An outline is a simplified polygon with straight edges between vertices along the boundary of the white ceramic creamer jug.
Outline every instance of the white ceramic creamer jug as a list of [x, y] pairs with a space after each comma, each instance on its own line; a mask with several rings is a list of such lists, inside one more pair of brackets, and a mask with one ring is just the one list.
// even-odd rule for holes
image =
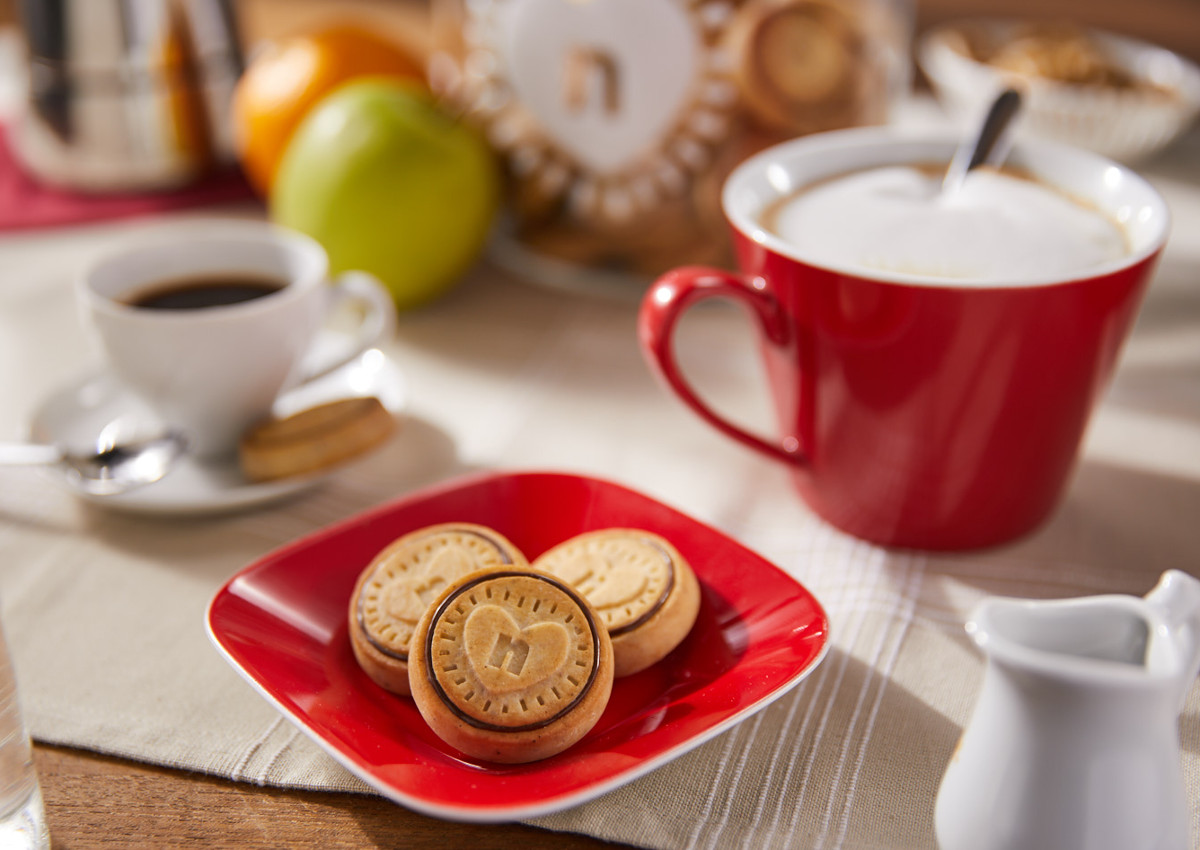
[[942, 779], [935, 808], [936, 836], [942, 850], [1127, 850], [1131, 848], [1181, 850], [1191, 847], [1180, 751], [1179, 712], [1200, 666], [1200, 581], [1182, 572], [1169, 570], [1146, 598], [1112, 595], [1056, 601], [991, 598], [978, 605], [966, 627], [988, 662], [974, 712]]

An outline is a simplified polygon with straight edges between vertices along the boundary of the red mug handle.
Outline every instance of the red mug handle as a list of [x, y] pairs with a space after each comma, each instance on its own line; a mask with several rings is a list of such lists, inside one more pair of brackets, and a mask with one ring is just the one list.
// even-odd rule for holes
[[786, 437], [778, 442], [773, 442], [749, 432], [716, 413], [700, 398], [684, 377], [675, 359], [672, 339], [678, 320], [686, 310], [698, 302], [711, 298], [727, 298], [747, 305], [759, 324], [760, 331], [769, 343], [782, 347], [792, 342], [791, 325], [778, 300], [765, 289], [761, 278], [737, 275], [723, 270], [705, 267], [684, 267], [667, 272], [653, 284], [642, 300], [638, 322], [639, 342], [649, 365], [685, 403], [703, 419], [721, 432], [747, 446], [791, 466], [806, 467], [809, 461], [794, 437]]

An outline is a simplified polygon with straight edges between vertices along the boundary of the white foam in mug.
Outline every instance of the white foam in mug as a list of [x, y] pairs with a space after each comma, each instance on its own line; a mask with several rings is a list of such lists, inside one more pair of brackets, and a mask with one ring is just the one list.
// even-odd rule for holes
[[950, 281], [1003, 281], [1015, 284], [1071, 275], [1129, 254], [1128, 240], [1122, 228], [1103, 213], [1033, 178], [986, 168], [970, 172], [958, 192], [941, 192], [942, 168], [900, 165], [869, 169], [824, 180], [781, 199], [764, 213], [763, 224], [792, 246], [801, 257], [816, 264], [871, 275], [913, 275]]

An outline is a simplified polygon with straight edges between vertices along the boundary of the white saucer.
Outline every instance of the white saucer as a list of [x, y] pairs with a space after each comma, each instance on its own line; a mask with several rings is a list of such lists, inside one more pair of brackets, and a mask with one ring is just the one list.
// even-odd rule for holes
[[[53, 474], [51, 479], [83, 498], [108, 508], [137, 513], [164, 515], [197, 515], [223, 513], [270, 503], [311, 488], [338, 471], [336, 467], [315, 475], [264, 483], [252, 483], [242, 475], [235, 458], [212, 463], [185, 458], [160, 481], [120, 494], [103, 496], [86, 493], [63, 475]], [[100, 432], [119, 418], [122, 429], [149, 431], [158, 427], [156, 417], [106, 370], [83, 375], [46, 398], [30, 419], [30, 439], [81, 450], [94, 445]], [[399, 369], [381, 350], [371, 349], [341, 369], [282, 396], [276, 403], [274, 412], [282, 417], [325, 401], [354, 396], [375, 395], [393, 415], [401, 410], [405, 401], [405, 385]], [[318, 350], [337, 341], [320, 340]]]
[[654, 281], [653, 276], [586, 266], [541, 254], [523, 245], [513, 234], [514, 226], [510, 221], [502, 220], [497, 226], [487, 248], [488, 257], [494, 265], [510, 274], [516, 279], [542, 288], [623, 303], [638, 303]]

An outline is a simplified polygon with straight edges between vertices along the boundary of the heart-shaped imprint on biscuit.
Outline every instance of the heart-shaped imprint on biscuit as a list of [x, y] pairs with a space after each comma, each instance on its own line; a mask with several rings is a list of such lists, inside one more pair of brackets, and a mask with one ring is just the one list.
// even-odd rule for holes
[[531, 572], [494, 571], [463, 579], [454, 589], [448, 590], [428, 615], [428, 626], [417, 625], [427, 665], [426, 674], [442, 702], [464, 721], [480, 728], [507, 729], [536, 728], [571, 710], [588, 692], [597, 674], [602, 630], [583, 600], [564, 583], [548, 575]]
[[602, 611], [633, 603], [647, 588], [650, 579], [640, 567], [628, 561], [613, 561], [600, 552], [584, 551], [572, 559], [564, 559], [558, 574], [581, 593], [597, 610]]
[[615, 637], [642, 624], [663, 605], [674, 584], [675, 570], [673, 557], [648, 534], [634, 530], [611, 529], [579, 535], [559, 545], [536, 560], [535, 566], [563, 579], [584, 596], [596, 611], [611, 635]]
[[550, 757], [574, 744], [598, 722], [611, 695], [615, 666], [612, 642], [584, 598], [559, 578], [526, 568], [480, 571], [448, 586], [417, 623], [408, 670], [409, 689], [419, 713], [441, 739], [465, 755], [488, 762], [522, 763]]
[[406, 536], [385, 550], [376, 558], [364, 583], [358, 600], [358, 619], [367, 642], [389, 657], [405, 661], [414, 627], [431, 602], [447, 585], [481, 568], [511, 565], [514, 557], [506, 541], [494, 539], [480, 529], [468, 526], [433, 526], [424, 533]]
[[423, 573], [401, 578], [380, 588], [380, 599], [383, 609], [393, 618], [415, 624], [432, 600], [452, 581], [478, 569], [476, 560], [458, 548], [447, 548], [437, 552], [424, 568]]
[[557, 622], [538, 622], [522, 628], [508, 612], [496, 605], [484, 605], [471, 612], [466, 621], [463, 634], [467, 660], [483, 685], [495, 694], [505, 694], [536, 686], [561, 673], [567, 661], [570, 639], [566, 626]]

